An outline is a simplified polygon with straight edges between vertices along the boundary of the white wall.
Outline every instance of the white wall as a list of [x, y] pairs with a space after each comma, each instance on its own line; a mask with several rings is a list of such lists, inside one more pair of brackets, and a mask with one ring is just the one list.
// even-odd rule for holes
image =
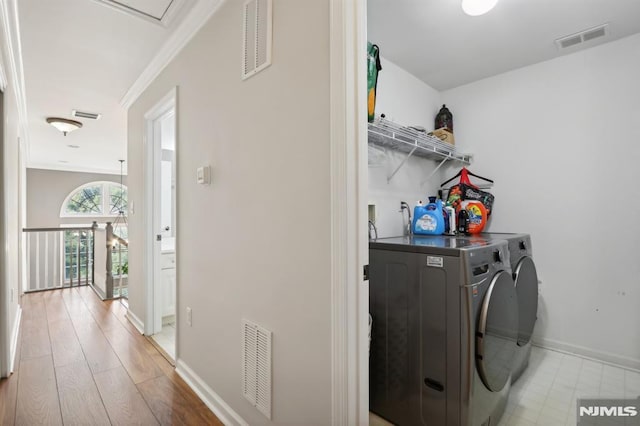
[[[330, 189], [329, 138], [329, 0], [279, 0], [274, 3], [273, 65], [257, 75], [243, 82], [240, 75], [242, 35], [242, 0], [228, 0], [131, 107], [128, 116], [128, 163], [143, 164], [143, 115], [177, 85], [177, 268], [178, 362], [187, 365], [249, 424], [327, 425], [331, 423]], [[273, 331], [273, 421], [269, 421], [241, 396], [241, 320], [245, 317]], [[142, 271], [144, 235], [143, 167], [128, 167], [130, 205], [135, 202], [135, 214], [130, 214], [130, 308], [138, 318], [145, 318], [145, 289]], [[212, 164], [212, 185], [204, 186], [196, 184], [196, 167]], [[184, 319], [186, 307], [193, 308], [193, 327], [189, 327]]]
[[[102, 174], [66, 171], [38, 169], [28, 168], [26, 174], [27, 182], [26, 186], [27, 206], [27, 226], [31, 228], [44, 227], [57, 227], [63, 224], [91, 224], [94, 220], [103, 225], [108, 221], [113, 222], [116, 217], [86, 218], [81, 217], [61, 218], [60, 213], [63, 202], [69, 194], [80, 186], [91, 182], [102, 181], [109, 181], [120, 184], [120, 175]], [[127, 185], [127, 177], [123, 176], [123, 184]]]
[[385, 114], [386, 118], [404, 125], [423, 126], [429, 131], [433, 130], [435, 117], [441, 107], [441, 93], [431, 87], [397, 65], [381, 56], [382, 69], [379, 74], [376, 101], [376, 115]]
[[535, 259], [543, 285], [536, 336], [541, 343], [640, 368], [640, 289], [637, 284], [640, 273], [640, 221], [636, 220], [636, 212], [640, 211], [637, 183], [640, 150], [640, 35], [635, 35], [624, 39], [443, 92], [443, 100], [454, 110], [456, 138], [464, 148], [475, 154], [473, 169], [493, 177], [496, 183], [492, 191], [496, 199], [490, 231], [531, 232]]
[[[420, 158], [411, 158], [389, 183], [386, 179], [407, 155], [389, 151], [385, 162], [377, 162], [369, 167], [369, 204], [376, 204], [376, 224], [379, 237], [385, 237], [402, 235], [407, 221], [407, 213], [400, 213], [400, 202], [405, 201], [410, 204], [412, 212], [418, 200], [426, 201], [429, 195], [435, 196], [442, 177], [440, 170], [423, 185], [438, 163]], [[398, 66], [382, 57], [381, 61], [382, 69], [379, 74], [377, 93], [376, 114], [385, 114], [388, 119], [403, 125], [415, 125], [424, 127], [428, 131], [433, 130], [435, 117], [441, 106], [441, 97], [440, 93]]]

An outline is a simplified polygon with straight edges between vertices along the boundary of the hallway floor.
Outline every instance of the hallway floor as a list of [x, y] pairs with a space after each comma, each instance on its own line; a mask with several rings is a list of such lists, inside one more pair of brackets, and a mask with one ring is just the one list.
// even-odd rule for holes
[[124, 317], [126, 310], [119, 301], [101, 302], [89, 287], [77, 288], [27, 294], [22, 299], [23, 312], [16, 370], [10, 378], [0, 381], [0, 425], [40, 425], [85, 424], [89, 425], [130, 424], [152, 425], [156, 424], [223, 425], [178, 375], [161, 354]]

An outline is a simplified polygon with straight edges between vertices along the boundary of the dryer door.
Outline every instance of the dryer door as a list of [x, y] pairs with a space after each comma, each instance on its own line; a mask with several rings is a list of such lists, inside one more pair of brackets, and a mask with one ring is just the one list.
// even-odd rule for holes
[[530, 341], [535, 323], [537, 318], [538, 298], [538, 279], [535, 265], [531, 257], [525, 256], [518, 263], [514, 270], [514, 277], [518, 302], [519, 312], [519, 322], [518, 345], [522, 346], [526, 344]]
[[477, 367], [481, 378], [487, 388], [492, 391], [500, 391], [510, 379], [518, 334], [518, 309], [517, 296], [511, 275], [504, 271], [500, 271], [494, 276], [483, 301], [477, 331], [476, 351]]

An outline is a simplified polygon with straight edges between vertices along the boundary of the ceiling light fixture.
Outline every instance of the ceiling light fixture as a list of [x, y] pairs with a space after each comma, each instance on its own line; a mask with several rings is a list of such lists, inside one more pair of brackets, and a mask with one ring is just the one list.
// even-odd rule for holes
[[47, 122], [60, 131], [66, 136], [69, 132], [79, 129], [84, 125], [82, 123], [74, 120], [65, 119], [63, 118], [50, 117], [46, 119]]
[[462, 8], [464, 12], [468, 15], [473, 16], [479, 16], [484, 14], [488, 12], [496, 6], [498, 0], [462, 0]]

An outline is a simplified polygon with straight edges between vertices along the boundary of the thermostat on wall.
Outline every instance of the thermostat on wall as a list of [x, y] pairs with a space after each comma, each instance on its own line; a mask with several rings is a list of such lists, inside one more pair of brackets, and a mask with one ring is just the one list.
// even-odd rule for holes
[[205, 185], [210, 184], [210, 166], [203, 166], [197, 168], [197, 183]]

